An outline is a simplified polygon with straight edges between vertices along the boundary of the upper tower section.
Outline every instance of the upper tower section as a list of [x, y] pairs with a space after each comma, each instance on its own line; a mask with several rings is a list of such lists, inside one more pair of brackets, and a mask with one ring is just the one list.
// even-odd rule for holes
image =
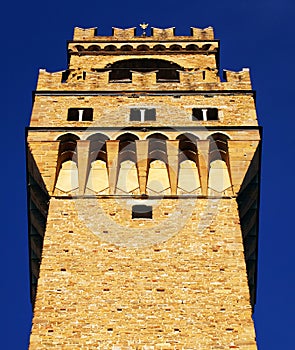
[[[85, 29], [75, 28], [74, 33], [74, 40], [68, 43], [69, 63], [69, 69], [75, 69], [83, 67], [85, 69], [103, 69], [113, 70], [122, 68], [118, 63], [113, 67], [114, 63], [121, 60], [136, 60], [137, 62], [130, 62], [129, 67], [131, 71], [138, 72], [157, 72], [157, 81], [162, 82], [174, 80], [179, 80], [179, 72], [205, 70], [214, 72], [216, 77], [216, 70], [218, 67], [218, 60], [219, 44], [218, 40], [214, 40], [213, 28], [211, 27], [204, 29], [192, 28], [192, 36], [175, 36], [173, 27], [168, 29], [151, 28], [151, 37], [144, 34], [140, 36], [136, 36], [136, 28], [123, 29], [113, 28], [113, 36], [102, 36], [96, 35], [96, 28]], [[157, 59], [159, 60], [152, 62], [146, 67], [146, 60]], [[173, 73], [169, 71], [176, 70], [178, 74], [174, 73], [174, 79], [172, 77]], [[164, 74], [163, 69], [168, 74]], [[145, 70], [142, 70], [142, 65]]]
[[135, 27], [126, 29], [114, 28], [112, 36], [100, 36], [97, 32], [97, 28], [84, 29], [75, 27], [73, 40], [68, 41], [68, 69], [62, 72], [49, 73], [44, 70], [40, 71], [38, 86], [38, 90], [120, 90], [142, 90], [146, 88], [163, 91], [179, 89], [184, 90], [251, 90], [249, 70], [245, 69], [239, 72], [224, 71], [225, 82], [221, 84], [219, 68], [219, 40], [215, 39], [212, 26], [204, 29], [192, 27], [190, 36], [176, 36], [174, 27], [163, 29], [151, 27], [151, 35], [147, 36], [144, 31], [142, 35], [137, 35]]
[[[252, 90], [249, 69], [245, 68], [238, 72], [224, 71], [224, 81], [220, 80], [219, 59], [219, 40], [214, 39], [213, 27], [202, 29], [192, 27], [190, 36], [176, 36], [173, 27], [168, 29], [151, 28], [151, 35], [136, 35], [136, 28], [123, 29], [113, 28], [113, 36], [98, 36], [95, 28], [83, 29], [75, 27], [73, 40], [68, 42], [68, 67], [63, 71], [50, 73], [43, 69], [40, 70], [30, 127], [54, 126], [67, 127], [135, 127], [160, 127], [236, 126], [257, 125], [255, 102], [255, 95]], [[153, 113], [150, 117], [144, 118], [144, 112]]]

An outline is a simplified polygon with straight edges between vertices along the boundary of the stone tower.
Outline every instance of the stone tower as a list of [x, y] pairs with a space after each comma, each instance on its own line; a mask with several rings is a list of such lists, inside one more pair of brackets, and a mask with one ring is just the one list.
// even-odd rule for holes
[[255, 302], [260, 153], [260, 132], [255, 111], [255, 94], [252, 90], [248, 68], [238, 72], [224, 71], [224, 82], [219, 78], [219, 41], [214, 39], [213, 28], [192, 28], [190, 36], [176, 36], [173, 28], [164, 29], [152, 28], [151, 35], [136, 35], [135, 28], [124, 29], [114, 28], [112, 36], [98, 36], [95, 28], [75, 28], [73, 40], [68, 42], [68, 68], [64, 71], [52, 73], [40, 70], [30, 125], [27, 130], [27, 169], [28, 179], [31, 292], [34, 314], [29, 350], [56, 349], [146, 349], [201, 349], [256, 349], [255, 334], [252, 313]]

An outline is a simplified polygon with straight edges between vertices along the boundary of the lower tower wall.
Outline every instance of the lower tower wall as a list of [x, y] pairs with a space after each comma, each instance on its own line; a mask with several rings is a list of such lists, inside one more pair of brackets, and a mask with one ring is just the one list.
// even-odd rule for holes
[[234, 349], [256, 350], [255, 334], [252, 316], [237, 203], [234, 198], [211, 199], [195, 198], [148, 200], [142, 202], [153, 207], [153, 219], [131, 219], [131, 206], [141, 200], [108, 198], [76, 199], [51, 198], [50, 202], [39, 277], [30, 345], [30, 350], [55, 349], [140, 349], [144, 350], [161, 349]]

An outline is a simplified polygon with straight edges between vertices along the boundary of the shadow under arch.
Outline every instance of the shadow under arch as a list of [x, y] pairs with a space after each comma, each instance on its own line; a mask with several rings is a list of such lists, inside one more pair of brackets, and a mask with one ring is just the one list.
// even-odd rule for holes
[[108, 194], [109, 184], [107, 166], [107, 161], [106, 142], [110, 138], [104, 134], [100, 133], [96, 133], [88, 136], [87, 141], [90, 141], [89, 150], [89, 159], [87, 173], [87, 177], [86, 192], [93, 193], [101, 193]]
[[229, 159], [228, 144], [229, 137], [228, 135], [218, 132], [214, 133], [207, 137], [207, 140], [209, 140], [209, 161], [208, 188], [209, 194], [215, 195], [216, 193], [231, 194], [232, 179], [231, 178]]
[[89, 156], [89, 161], [90, 163], [95, 160], [99, 159], [104, 161], [105, 163], [106, 161], [106, 141], [110, 138], [104, 134], [100, 133], [96, 133], [87, 137], [87, 141], [90, 141]]
[[173, 62], [161, 59], [147, 58], [138, 58], [134, 59], [120, 60], [106, 66], [105, 69], [110, 69], [109, 78], [109, 82], [122, 81], [132, 81], [132, 71], [141, 73], [157, 71], [156, 74], [157, 82], [161, 82], [170, 81], [179, 82], [179, 71], [184, 70], [184, 68], [177, 64]]
[[121, 193], [126, 194], [131, 193], [135, 194], [139, 194], [139, 186], [136, 163], [137, 165], [136, 143], [135, 141], [139, 140], [138, 136], [128, 132], [122, 134], [117, 137], [117, 140], [119, 140], [118, 168], [118, 176], [116, 186], [116, 193], [120, 194]]
[[57, 138], [57, 141], [60, 141], [57, 162], [55, 180], [54, 188], [66, 193], [78, 189], [78, 179], [77, 156], [77, 141], [81, 139], [75, 134], [68, 133], [62, 135]]
[[118, 158], [119, 164], [124, 161], [129, 160], [135, 163], [136, 163], [136, 146], [135, 141], [140, 139], [135, 135], [131, 133], [125, 133], [120, 135], [115, 139], [120, 141], [119, 146], [119, 154]]
[[177, 193], [180, 194], [194, 194], [200, 191], [201, 185], [200, 186], [199, 166], [198, 151], [197, 142], [199, 139], [196, 135], [188, 133], [183, 133], [185, 134], [180, 134], [177, 138], [179, 141], [178, 167], [178, 178]]

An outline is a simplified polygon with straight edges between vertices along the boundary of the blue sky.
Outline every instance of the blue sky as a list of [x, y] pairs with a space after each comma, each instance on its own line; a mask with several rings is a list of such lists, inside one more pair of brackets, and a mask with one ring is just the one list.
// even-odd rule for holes
[[253, 87], [257, 92], [257, 110], [260, 123], [264, 128], [260, 221], [258, 287], [257, 302], [254, 315], [259, 350], [294, 349], [293, 335], [295, 306], [295, 289], [293, 249], [295, 242], [293, 223], [294, 173], [294, 129], [295, 124], [293, 86], [295, 80], [294, 57], [295, 52], [293, 23], [295, 16], [295, 3], [290, 0], [272, 1], [262, 0], [188, 1], [122, 1], [102, 2], [91, 0], [80, 1], [72, 0], [42, 2], [34, 0], [23, 2], [16, 0], [2, 5], [1, 32], [1, 74], [3, 104], [1, 121], [2, 127], [1, 216], [2, 231], [0, 248], [1, 284], [1, 349], [18, 350], [27, 348], [32, 315], [29, 297], [29, 289], [25, 167], [24, 128], [28, 125], [32, 103], [31, 93], [35, 86], [39, 67], [51, 71], [66, 69], [66, 40], [72, 39], [74, 26], [88, 27], [97, 26], [101, 34], [110, 35], [112, 26], [121, 27], [131, 27], [145, 21], [158, 28], [176, 26], [176, 34], [189, 35], [190, 26], [201, 27], [214, 26], [216, 38], [221, 39], [221, 69], [239, 70], [244, 67], [250, 67]]

